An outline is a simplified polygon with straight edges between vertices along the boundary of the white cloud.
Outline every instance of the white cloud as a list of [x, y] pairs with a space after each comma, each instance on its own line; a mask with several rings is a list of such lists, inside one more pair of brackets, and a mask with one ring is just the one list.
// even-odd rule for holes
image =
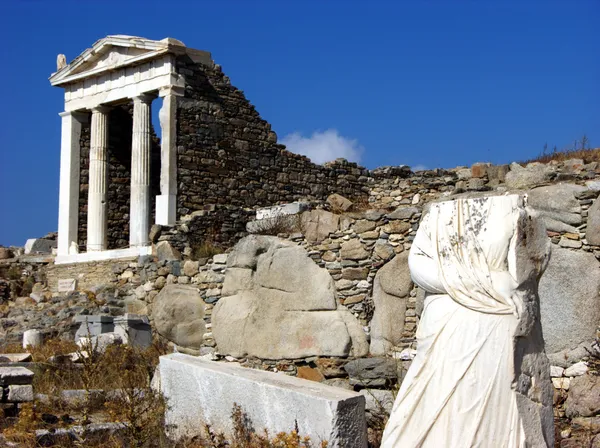
[[422, 164], [418, 164], [413, 167], [411, 167], [411, 169], [413, 172], [420, 171], [428, 170], [429, 168], [426, 166]]
[[336, 129], [329, 129], [323, 132], [316, 131], [309, 137], [304, 137], [300, 133], [296, 132], [286, 135], [280, 142], [286, 146], [289, 151], [307, 156], [314, 162], [320, 164], [339, 158], [344, 158], [353, 162], [360, 162], [361, 156], [364, 149], [356, 139], [351, 139], [341, 136]]

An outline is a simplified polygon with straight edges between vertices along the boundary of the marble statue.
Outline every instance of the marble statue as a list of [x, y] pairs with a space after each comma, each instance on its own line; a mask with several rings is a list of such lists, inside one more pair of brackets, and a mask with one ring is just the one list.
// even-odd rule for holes
[[539, 315], [537, 284], [549, 257], [549, 246], [543, 225], [526, 205], [526, 196], [504, 195], [450, 200], [432, 204], [429, 213], [423, 218], [409, 255], [409, 265], [413, 281], [427, 292], [424, 308], [417, 332], [417, 354], [401, 386], [383, 436], [382, 448], [415, 448], [500, 447], [504, 448], [553, 446], [552, 389], [549, 374], [549, 364], [544, 352]]
[[59, 54], [57, 57], [57, 71], [61, 70], [62, 69], [67, 66], [66, 56], [63, 54]]

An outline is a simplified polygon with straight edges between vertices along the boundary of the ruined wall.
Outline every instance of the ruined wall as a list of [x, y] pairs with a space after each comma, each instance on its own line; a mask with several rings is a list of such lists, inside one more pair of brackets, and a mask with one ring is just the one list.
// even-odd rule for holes
[[185, 97], [178, 98], [177, 111], [178, 183], [178, 217], [200, 209], [207, 204], [224, 204], [241, 207], [265, 206], [281, 202], [290, 202], [303, 198], [325, 198], [331, 193], [336, 192], [349, 197], [367, 194], [366, 185], [369, 175], [368, 170], [346, 161], [341, 161], [324, 166], [313, 164], [308, 158], [288, 152], [283, 145], [277, 145], [277, 136], [245, 97], [243, 92], [232, 86], [218, 65], [209, 66], [194, 62], [185, 55], [177, 59], [178, 70], [186, 79]]

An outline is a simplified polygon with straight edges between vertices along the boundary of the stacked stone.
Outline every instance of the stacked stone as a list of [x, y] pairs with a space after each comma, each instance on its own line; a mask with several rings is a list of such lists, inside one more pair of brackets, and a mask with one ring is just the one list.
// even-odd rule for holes
[[20, 403], [32, 402], [34, 398], [33, 389], [32, 385], [34, 373], [28, 369], [21, 367], [0, 367], [0, 386], [2, 389], [2, 408], [6, 410], [9, 409], [16, 409]]

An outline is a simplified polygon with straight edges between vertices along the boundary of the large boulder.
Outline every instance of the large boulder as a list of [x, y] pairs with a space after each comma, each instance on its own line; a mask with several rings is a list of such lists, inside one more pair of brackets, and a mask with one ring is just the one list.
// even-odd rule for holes
[[275, 237], [251, 235], [241, 240], [230, 255], [223, 290], [223, 295], [213, 311], [212, 320], [213, 335], [220, 352], [237, 357], [253, 356], [265, 359], [290, 359], [314, 356], [364, 356], [368, 350], [365, 335], [358, 321], [345, 308], [336, 306], [334, 281], [326, 270], [318, 267], [301, 247]]
[[28, 239], [25, 244], [24, 251], [25, 254], [33, 254], [37, 253], [48, 254], [52, 253], [52, 249], [57, 248], [57, 241], [41, 238], [36, 239]]
[[600, 302], [598, 294], [600, 289], [600, 266], [593, 254], [581, 251], [575, 251], [554, 246], [547, 268], [540, 281], [539, 288], [541, 319], [546, 349], [547, 353], [551, 354], [562, 350], [575, 348], [583, 342], [592, 340], [595, 336], [597, 326], [600, 321]]
[[301, 221], [305, 237], [309, 241], [315, 243], [320, 242], [339, 229], [340, 215], [335, 214], [321, 209], [309, 211], [304, 212], [301, 217]]
[[600, 414], [600, 377], [593, 375], [584, 375], [571, 381], [570, 387], [567, 399], [565, 403], [565, 412], [568, 418], [581, 417], [588, 417]]
[[510, 172], [506, 173], [505, 181], [508, 187], [512, 189], [522, 189], [543, 184], [549, 181], [552, 173], [552, 168], [547, 165], [539, 163], [532, 163], [527, 165], [527, 167], [523, 167], [517, 163], [512, 163], [510, 166]]
[[581, 207], [575, 195], [586, 190], [586, 187], [573, 184], [560, 184], [541, 187], [532, 189], [528, 194], [528, 201], [529, 205], [540, 213], [548, 230], [559, 231], [573, 231], [574, 227], [582, 224]]
[[586, 238], [589, 244], [594, 245], [600, 246], [600, 199], [596, 199], [588, 211], [588, 216], [586, 234]]
[[197, 289], [191, 285], [169, 284], [162, 289], [153, 302], [153, 315], [155, 328], [159, 334], [180, 347], [191, 349], [197, 349], [201, 347], [206, 329], [204, 318], [204, 303]]
[[408, 265], [408, 252], [401, 252], [379, 270], [374, 280], [373, 293], [373, 300], [375, 309], [371, 323], [371, 335], [370, 352], [374, 355], [386, 355], [392, 347], [400, 343], [404, 327], [407, 299], [413, 286]]

